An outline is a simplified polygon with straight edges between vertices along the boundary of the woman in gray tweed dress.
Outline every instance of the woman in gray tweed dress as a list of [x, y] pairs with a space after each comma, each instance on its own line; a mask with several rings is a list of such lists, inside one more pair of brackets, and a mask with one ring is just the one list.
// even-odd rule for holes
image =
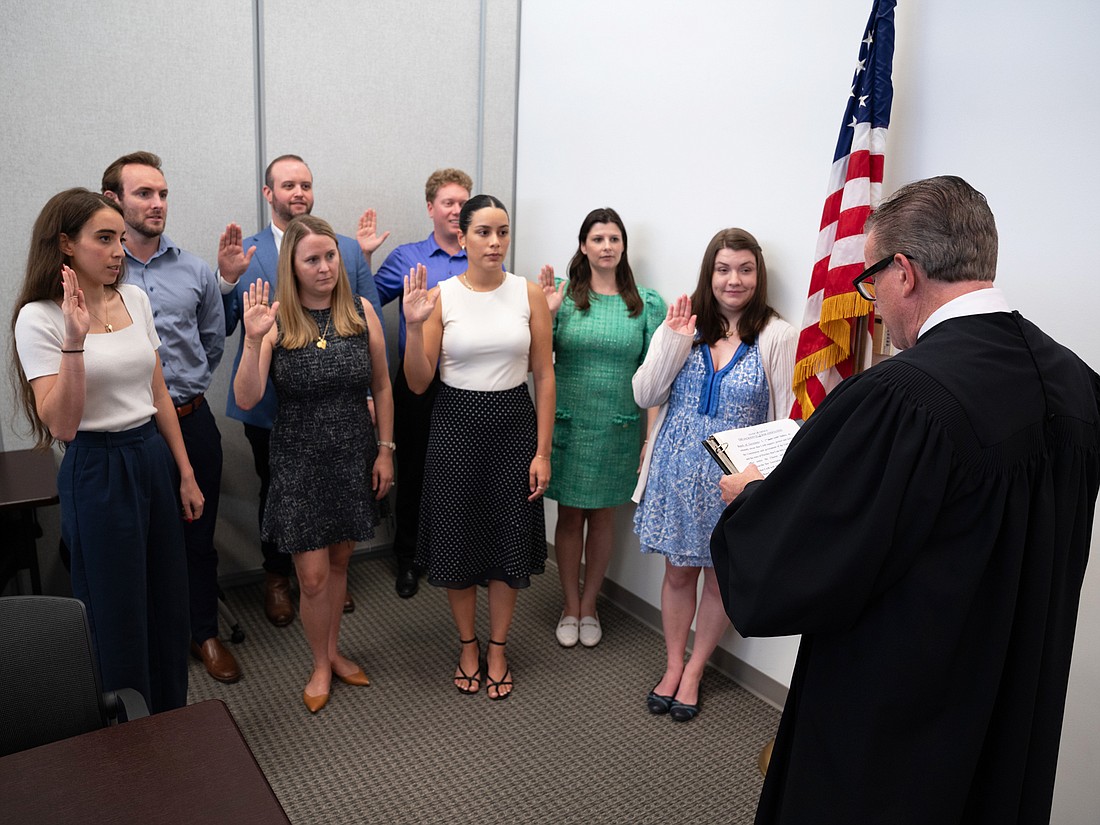
[[[277, 302], [268, 306], [269, 285], [258, 279], [244, 296], [245, 345], [234, 386], [237, 402], [244, 410], [260, 401], [270, 372], [280, 404], [271, 437], [271, 485], [262, 529], [263, 537], [293, 556], [301, 593], [301, 617], [313, 657], [313, 671], [303, 693], [303, 702], [314, 714], [327, 703], [333, 677], [349, 685], [370, 685], [361, 667], [341, 654], [337, 645], [350, 556], [356, 542], [372, 537], [377, 519], [374, 501], [385, 496], [393, 482], [393, 416], [392, 397], [381, 324], [367, 300], [352, 295], [333, 229], [322, 220], [305, 214], [289, 222], [281, 246], [277, 275]], [[367, 404], [368, 392], [373, 395], [380, 437], [376, 439]]]

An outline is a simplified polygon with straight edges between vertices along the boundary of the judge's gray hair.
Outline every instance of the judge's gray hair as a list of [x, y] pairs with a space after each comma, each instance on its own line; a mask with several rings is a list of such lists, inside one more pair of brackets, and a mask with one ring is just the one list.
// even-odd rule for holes
[[961, 178], [954, 176], [940, 176], [914, 182], [902, 187], [881, 204], [866, 220], [864, 232], [874, 231], [875, 258], [899, 252], [910, 256], [929, 279], [946, 282], [991, 281], [995, 280], [998, 246], [998, 237], [994, 218], [985, 197]]

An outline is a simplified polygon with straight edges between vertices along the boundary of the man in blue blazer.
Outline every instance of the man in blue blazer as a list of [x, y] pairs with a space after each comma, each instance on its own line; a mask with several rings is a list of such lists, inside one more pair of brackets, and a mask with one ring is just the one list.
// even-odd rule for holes
[[[245, 238], [238, 224], [230, 224], [220, 238], [218, 255], [219, 277], [225, 311], [226, 335], [232, 335], [242, 316], [242, 294], [258, 277], [271, 284], [273, 295], [277, 280], [277, 264], [282, 238], [289, 221], [298, 215], [311, 213], [314, 201], [312, 173], [301, 157], [287, 154], [275, 158], [266, 168], [263, 194], [271, 208], [271, 224], [255, 235]], [[269, 465], [269, 441], [278, 404], [270, 378], [262, 401], [250, 410], [243, 410], [236, 404], [233, 385], [243, 349], [244, 333], [239, 338], [231, 375], [226, 415], [243, 422], [245, 433], [253, 452], [255, 467], [261, 482], [259, 520], [262, 525], [270, 478]], [[367, 298], [381, 318], [382, 310], [370, 266], [370, 256], [385, 240], [389, 233], [377, 236], [375, 211], [367, 210], [360, 219], [356, 238], [338, 235], [338, 247], [354, 293]], [[295, 611], [290, 596], [291, 556], [278, 551], [273, 542], [261, 542], [265, 572], [265, 613], [275, 626], [284, 626], [293, 621]], [[355, 608], [349, 594], [344, 605], [345, 613]]]

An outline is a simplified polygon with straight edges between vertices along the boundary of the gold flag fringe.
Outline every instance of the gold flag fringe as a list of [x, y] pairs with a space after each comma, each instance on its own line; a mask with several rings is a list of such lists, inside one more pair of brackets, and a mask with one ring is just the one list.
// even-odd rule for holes
[[829, 346], [808, 354], [796, 362], [793, 379], [794, 393], [799, 403], [804, 419], [808, 419], [816, 408], [806, 390], [807, 381], [812, 377], [833, 367], [851, 356], [851, 322], [870, 313], [873, 305], [854, 292], [829, 297], [823, 301], [819, 328], [833, 342]]

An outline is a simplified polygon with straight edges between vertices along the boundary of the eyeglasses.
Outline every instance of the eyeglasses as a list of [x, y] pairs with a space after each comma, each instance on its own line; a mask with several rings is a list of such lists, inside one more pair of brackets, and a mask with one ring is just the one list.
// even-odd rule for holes
[[913, 258], [907, 253], [896, 253], [884, 258], [866, 269], [857, 277], [852, 282], [859, 295], [867, 301], [872, 302], [876, 301], [875, 284], [875, 278], [877, 274], [885, 270], [894, 262], [896, 255], [901, 254], [908, 258]]

